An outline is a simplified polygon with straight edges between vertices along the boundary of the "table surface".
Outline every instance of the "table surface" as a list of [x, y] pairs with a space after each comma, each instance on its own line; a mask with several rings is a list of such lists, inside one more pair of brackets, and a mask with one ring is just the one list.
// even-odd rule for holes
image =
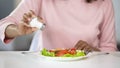
[[113, 52], [108, 54], [104, 54], [101, 52], [97, 52], [87, 58], [73, 61], [62, 61], [48, 60], [41, 57], [37, 55], [32, 53], [30, 54], [23, 54], [20, 52], [15, 51], [11, 52], [0, 52], [0, 68], [120, 68], [120, 52]]

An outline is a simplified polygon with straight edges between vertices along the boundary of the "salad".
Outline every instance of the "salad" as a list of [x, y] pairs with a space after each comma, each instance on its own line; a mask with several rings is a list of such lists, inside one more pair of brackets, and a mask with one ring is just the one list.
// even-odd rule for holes
[[42, 49], [41, 53], [43, 56], [56, 57], [75, 57], [86, 56], [86, 53], [84, 51], [80, 50], [76, 50], [75, 48], [63, 49], [54, 49], [48, 50], [45, 48], [43, 49]]

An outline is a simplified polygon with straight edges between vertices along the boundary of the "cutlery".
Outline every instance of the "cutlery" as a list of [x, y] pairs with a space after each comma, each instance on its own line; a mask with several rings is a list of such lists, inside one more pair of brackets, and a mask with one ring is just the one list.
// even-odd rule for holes
[[87, 57], [97, 56], [102, 55], [109, 55], [111, 53], [105, 52], [92, 52], [88, 53]]
[[29, 54], [39, 52], [41, 51], [24, 51], [20, 53], [23, 54]]

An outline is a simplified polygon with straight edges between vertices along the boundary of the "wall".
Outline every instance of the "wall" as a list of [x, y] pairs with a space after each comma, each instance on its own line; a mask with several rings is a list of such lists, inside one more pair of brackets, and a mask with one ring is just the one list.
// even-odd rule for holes
[[115, 11], [115, 15], [116, 25], [116, 31], [117, 35], [116, 33], [117, 37], [117, 42], [120, 43], [120, 0], [113, 0], [114, 7]]
[[116, 25], [116, 34], [117, 38], [116, 36], [117, 40], [118, 48], [120, 51], [120, 0], [113, 0], [114, 7], [115, 11], [115, 15]]
[[[14, 8], [14, 4], [13, 0], [12, 1], [10, 0], [8, 3], [8, 0], [0, 0], [0, 10], [1, 8], [0, 13], [0, 18], [2, 18], [8, 15]], [[5, 6], [5, 4], [6, 4], [6, 5]], [[3, 11], [3, 9], [4, 9], [4, 10]]]

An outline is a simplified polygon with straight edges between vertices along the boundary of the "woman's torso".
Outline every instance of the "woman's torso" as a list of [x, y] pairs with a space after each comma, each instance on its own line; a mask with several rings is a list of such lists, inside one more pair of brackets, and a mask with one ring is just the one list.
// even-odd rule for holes
[[99, 46], [99, 36], [100, 32], [99, 28], [102, 21], [103, 21], [103, 17], [102, 10], [101, 11], [96, 3], [90, 4], [85, 3], [83, 0], [51, 0], [43, 0], [42, 2], [42, 6], [40, 16], [42, 16], [45, 21], [46, 25], [46, 27], [43, 31], [43, 47], [50, 49], [53, 48], [70, 48], [74, 47], [75, 44], [80, 40], [86, 41], [87, 42], [91, 45], [97, 47]]

